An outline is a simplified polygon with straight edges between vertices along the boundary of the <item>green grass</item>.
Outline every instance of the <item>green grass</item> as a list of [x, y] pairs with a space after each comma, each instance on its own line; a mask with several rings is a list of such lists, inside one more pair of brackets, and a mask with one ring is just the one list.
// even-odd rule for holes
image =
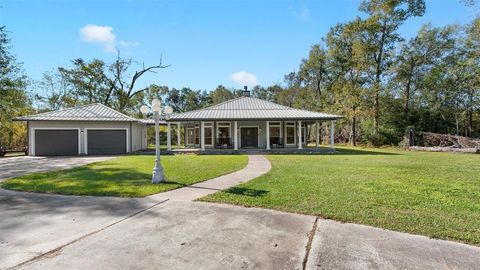
[[339, 154], [311, 155], [271, 155], [266, 157], [272, 162], [272, 170], [263, 176], [225, 191], [216, 193], [202, 199], [204, 201], [227, 203], [255, 207], [260, 207], [313, 215], [336, 220], [371, 225], [393, 230], [429, 236], [435, 238], [454, 240], [476, 245], [480, 245], [480, 155], [443, 153], [409, 152], [389, 149], [377, 150], [363, 150], [342, 149]]
[[199, 182], [235, 171], [245, 167], [248, 161], [247, 156], [239, 155], [220, 156], [216, 155], [190, 155], [162, 156], [161, 159], [168, 182], [159, 184], [151, 184], [151, 176], [155, 157], [151, 155], [133, 155], [120, 157], [110, 160], [87, 165], [71, 169], [44, 173], [36, 173], [11, 179], [0, 183], [0, 187], [12, 190], [77, 195], [113, 196], [128, 197], [141, 197], [177, 188]]

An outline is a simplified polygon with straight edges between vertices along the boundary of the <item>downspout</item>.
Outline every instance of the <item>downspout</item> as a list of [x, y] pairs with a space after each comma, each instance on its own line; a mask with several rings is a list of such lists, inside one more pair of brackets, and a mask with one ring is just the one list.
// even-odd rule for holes
[[28, 149], [27, 147], [28, 152], [27, 150], [27, 155], [29, 156], [31, 155], [31, 151], [30, 147], [31, 149], [30, 138], [30, 134], [29, 121], [27, 121], [27, 141], [26, 141]]
[[132, 152], [132, 122], [130, 122], [130, 130], [129, 134], [130, 148], [130, 152]]

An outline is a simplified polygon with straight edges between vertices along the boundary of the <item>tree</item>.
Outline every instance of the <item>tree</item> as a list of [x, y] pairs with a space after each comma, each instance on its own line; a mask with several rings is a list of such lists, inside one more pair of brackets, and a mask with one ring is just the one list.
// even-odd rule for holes
[[328, 79], [329, 74], [327, 68], [327, 56], [324, 48], [320, 44], [316, 44], [312, 46], [307, 59], [303, 59], [300, 66], [299, 75], [300, 80], [304, 83], [306, 87], [314, 90], [316, 94], [320, 97], [322, 96], [322, 92], [324, 87], [322, 86]]
[[5, 26], [1, 26], [0, 29], [0, 144], [9, 148], [16, 148], [25, 145], [26, 131], [25, 126], [20, 123], [11, 122], [14, 117], [31, 113], [32, 109], [26, 89], [28, 83], [27, 79], [22, 70], [21, 64], [17, 62], [16, 57], [10, 53], [11, 46]]
[[235, 96], [233, 92], [222, 85], [218, 85], [216, 89], [212, 91], [208, 94], [209, 99], [209, 104], [217, 104], [235, 98]]
[[454, 34], [458, 28], [452, 26], [448, 26], [444, 28], [434, 28], [430, 25], [425, 25], [420, 30], [416, 36], [406, 43], [401, 44], [400, 49], [396, 57], [394, 66], [392, 67], [393, 75], [392, 82], [394, 87], [400, 88], [400, 95], [403, 100], [403, 118], [405, 122], [404, 128], [412, 124], [410, 120], [410, 109], [412, 98], [416, 93], [419, 87], [421, 87], [423, 76], [435, 65], [440, 64], [446, 55], [453, 49], [455, 42]]
[[354, 45], [359, 42], [361, 37], [357, 30], [361, 20], [356, 20], [346, 24], [339, 24], [332, 28], [327, 35], [328, 54], [330, 58], [329, 72], [331, 77], [335, 78], [331, 83], [330, 87], [334, 109], [345, 115], [350, 121], [349, 141], [355, 147], [357, 138], [357, 124], [358, 118], [364, 114], [364, 110], [367, 109], [364, 85], [366, 80], [362, 64], [358, 61], [359, 56], [355, 54]]
[[379, 145], [380, 96], [382, 92], [385, 74], [392, 64], [393, 52], [396, 44], [402, 40], [397, 30], [409, 17], [416, 16], [422, 16], [425, 11], [425, 4], [424, 0], [371, 0], [367, 1], [363, 1], [359, 9], [369, 15], [359, 26], [359, 30], [362, 36], [362, 41], [355, 44], [355, 49], [358, 50], [357, 55], [363, 55], [363, 63], [368, 73], [370, 80], [370, 87], [372, 91], [373, 103], [373, 141], [375, 145]]
[[[45, 86], [54, 84], [59, 85], [68, 84], [64, 86], [70, 90], [64, 93], [73, 96], [77, 104], [85, 104], [97, 102], [109, 106], [126, 113], [136, 113], [138, 105], [144, 101], [145, 93], [150, 87], [137, 87], [138, 82], [141, 77], [147, 73], [156, 73], [157, 70], [167, 68], [169, 65], [163, 65], [161, 59], [159, 65], [147, 66], [142, 64], [141, 68], [136, 70], [132, 76], [128, 75], [132, 68], [133, 60], [121, 58], [119, 51], [116, 60], [112, 63], [108, 65], [104, 61], [97, 59], [89, 61], [79, 58], [72, 61], [72, 67], [58, 67], [58, 75], [45, 76], [41, 84]], [[54, 100], [59, 93], [53, 93], [45, 95], [39, 96], [39, 100]], [[65, 102], [61, 107], [67, 107], [73, 105], [69, 102]]]

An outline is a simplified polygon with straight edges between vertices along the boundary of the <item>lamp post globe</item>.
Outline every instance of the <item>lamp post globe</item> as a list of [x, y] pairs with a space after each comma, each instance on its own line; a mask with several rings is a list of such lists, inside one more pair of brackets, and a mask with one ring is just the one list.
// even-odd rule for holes
[[140, 107], [140, 111], [144, 117], [146, 117], [150, 110], [148, 106], [144, 105]]
[[[152, 183], [159, 183], [165, 180], [163, 169], [161, 165], [160, 158], [160, 148], [159, 127], [159, 123], [162, 111], [161, 106], [161, 102], [157, 99], [153, 99], [151, 106], [151, 112], [153, 112], [153, 116], [155, 123], [155, 151], [156, 155], [155, 164], [153, 171], [152, 178]], [[145, 117], [150, 110], [148, 106], [144, 105], [139, 109]], [[164, 110], [164, 113], [166, 108], [170, 113], [174, 111], [170, 107], [166, 107]]]

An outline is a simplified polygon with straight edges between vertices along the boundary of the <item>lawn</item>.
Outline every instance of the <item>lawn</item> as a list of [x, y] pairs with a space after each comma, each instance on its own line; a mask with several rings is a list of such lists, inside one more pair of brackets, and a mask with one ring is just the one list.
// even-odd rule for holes
[[91, 164], [71, 169], [42, 173], [36, 173], [11, 179], [0, 183], [0, 187], [7, 189], [23, 191], [77, 195], [111, 196], [130, 197], [141, 197], [177, 188], [199, 182], [235, 171], [241, 169], [246, 166], [248, 160], [247, 156], [239, 155], [220, 156], [216, 155], [190, 155], [162, 156], [161, 160], [165, 171], [167, 182], [159, 184], [151, 184], [151, 176], [155, 157], [151, 155], [133, 155], [120, 157], [110, 160]]
[[272, 170], [263, 176], [225, 191], [216, 193], [202, 199], [203, 201], [218, 202], [255, 207], [260, 207], [319, 216], [325, 218], [348, 222], [366, 224], [393, 230], [429, 236], [435, 238], [454, 240], [476, 245], [480, 245], [480, 155], [466, 154], [411, 152], [390, 149], [384, 150], [363, 150], [339, 149], [339, 154], [311, 155], [270, 155], [266, 157], [272, 162]]

